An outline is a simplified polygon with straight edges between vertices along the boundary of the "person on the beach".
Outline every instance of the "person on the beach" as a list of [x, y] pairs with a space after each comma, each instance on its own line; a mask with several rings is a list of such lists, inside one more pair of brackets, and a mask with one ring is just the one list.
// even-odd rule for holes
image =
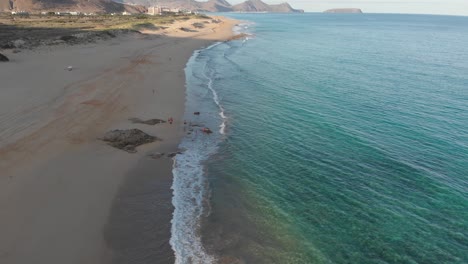
[[168, 120], [168, 121], [171, 125], [173, 122], [173, 118], [171, 116]]

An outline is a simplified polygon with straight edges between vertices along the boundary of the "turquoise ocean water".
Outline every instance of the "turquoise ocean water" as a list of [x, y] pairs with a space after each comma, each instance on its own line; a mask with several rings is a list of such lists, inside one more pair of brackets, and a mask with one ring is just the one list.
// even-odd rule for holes
[[[181, 145], [187, 152], [177, 156], [174, 168], [174, 214], [171, 243], [176, 253], [178, 263], [401, 263], [468, 263], [468, 17], [366, 14], [361, 15], [307, 14], [290, 15], [270, 14], [237, 14], [229, 16], [245, 21], [235, 30], [252, 34], [248, 39], [216, 44], [195, 53], [187, 66], [187, 119], [192, 125]], [[209, 127], [215, 132], [209, 136], [200, 132], [198, 125]], [[201, 116], [194, 116], [193, 111], [201, 111]]]

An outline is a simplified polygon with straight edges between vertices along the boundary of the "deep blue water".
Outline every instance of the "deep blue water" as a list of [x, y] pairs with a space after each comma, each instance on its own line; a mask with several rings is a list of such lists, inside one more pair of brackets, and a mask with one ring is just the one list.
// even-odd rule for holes
[[[312, 14], [285, 15], [270, 14], [232, 14], [234, 18], [246, 21], [237, 30], [253, 34], [249, 39], [218, 44], [196, 53], [187, 66], [187, 119], [216, 131], [208, 137], [195, 129], [181, 144], [188, 152], [178, 156], [175, 171], [176, 212], [173, 233], [179, 233], [172, 246], [189, 238], [190, 243], [175, 247], [179, 262], [207, 263], [216, 259], [230, 263], [336, 263], [468, 263], [468, 17], [364, 14], [360, 15]], [[223, 121], [226, 126], [222, 135], [218, 130]], [[192, 111], [202, 111], [199, 117], [193, 116]]]

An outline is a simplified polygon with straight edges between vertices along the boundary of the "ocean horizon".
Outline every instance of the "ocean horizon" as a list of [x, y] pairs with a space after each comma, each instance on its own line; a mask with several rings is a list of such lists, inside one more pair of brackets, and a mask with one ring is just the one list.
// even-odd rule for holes
[[218, 43], [195, 52], [186, 67], [186, 118], [192, 127], [209, 127], [214, 133], [208, 136], [194, 129], [188, 131], [180, 146], [185, 152], [175, 157], [173, 190], [175, 211], [173, 216], [171, 244], [176, 254], [176, 263], [468, 263], [468, 49], [468, 17], [435, 15], [371, 14], [230, 14], [223, 15], [242, 21], [235, 30], [249, 35], [245, 39]]

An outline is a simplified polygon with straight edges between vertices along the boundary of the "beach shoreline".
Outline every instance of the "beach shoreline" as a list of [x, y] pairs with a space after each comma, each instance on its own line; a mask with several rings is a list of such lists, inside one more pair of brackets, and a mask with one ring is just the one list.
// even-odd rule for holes
[[[174, 263], [174, 254], [169, 244], [172, 213], [172, 158], [168, 154], [176, 152], [184, 131], [185, 80], [184, 67], [194, 52], [214, 42], [227, 40], [234, 35], [232, 29], [237, 22], [226, 18], [216, 17], [221, 20], [215, 23], [207, 19], [204, 28], [195, 30], [180, 30], [191, 26], [194, 20], [178, 21], [161, 31], [130, 32], [112, 39], [89, 44], [48, 46], [19, 52], [2, 51], [11, 61], [0, 65], [0, 78], [2, 85], [0, 100], [0, 229], [0, 263], [138, 263], [151, 261], [155, 263]], [[112, 147], [98, 139], [112, 129], [138, 129], [163, 140], [137, 147], [137, 153], [129, 153]], [[171, 116], [175, 122], [152, 125], [132, 123], [130, 118], [167, 120]]]

